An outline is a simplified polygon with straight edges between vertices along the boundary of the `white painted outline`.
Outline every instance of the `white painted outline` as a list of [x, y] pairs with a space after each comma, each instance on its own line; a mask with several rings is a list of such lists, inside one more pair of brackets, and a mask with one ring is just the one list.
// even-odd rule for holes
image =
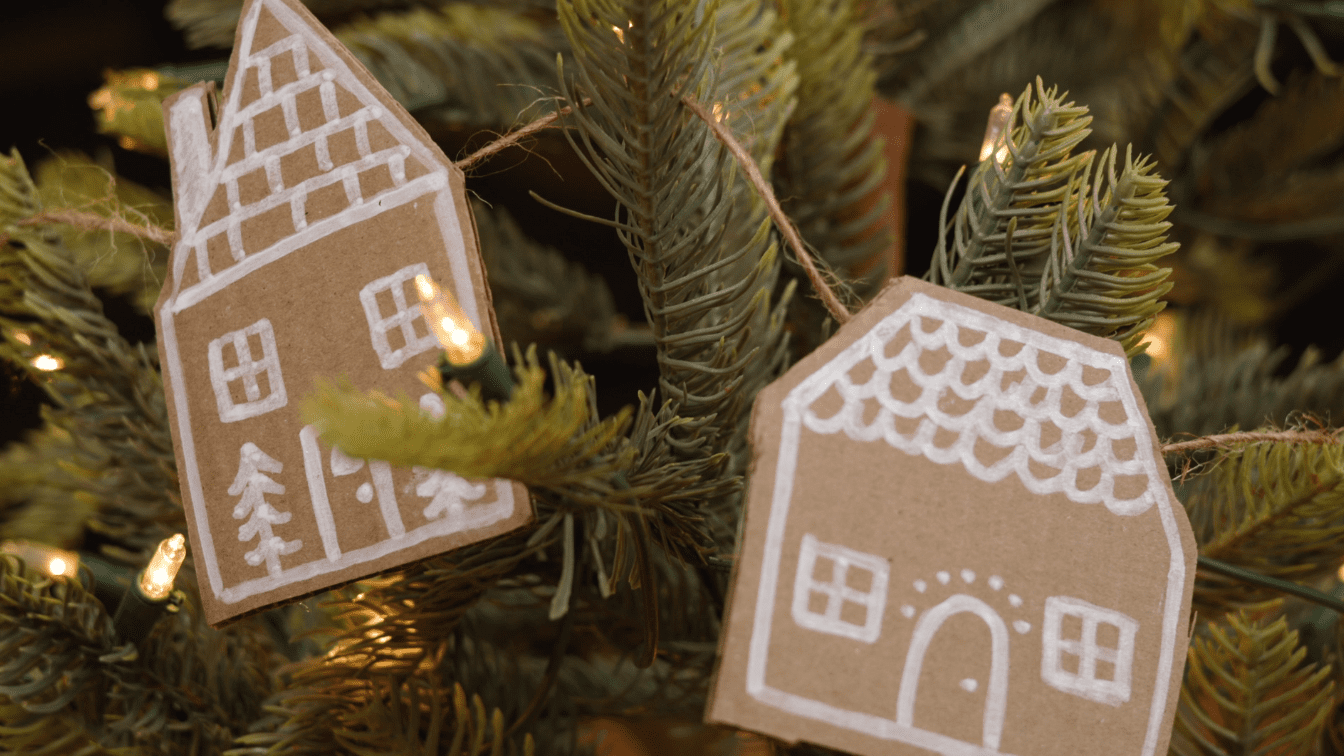
[[[287, 394], [281, 371], [276, 341], [272, 325], [268, 318], [263, 318], [251, 325], [225, 334], [211, 341], [208, 347], [208, 368], [221, 422], [228, 423], [262, 415], [287, 405]], [[238, 404], [233, 401], [230, 383], [242, 379], [246, 401]], [[224, 346], [232, 346], [238, 365], [226, 369], [223, 365], [223, 350]], [[251, 335], [257, 335], [261, 343], [262, 354], [260, 359], [253, 358], [249, 341]], [[265, 397], [261, 398], [257, 377], [261, 372], [266, 374], [269, 392]]]
[[[179, 469], [191, 502], [200, 558], [211, 592], [226, 605], [280, 586], [256, 580], [225, 588], [219, 567], [195, 445], [192, 417], [175, 320], [177, 314], [255, 270], [332, 233], [430, 194], [458, 302], [479, 330], [484, 319], [472, 282], [463, 233], [459, 224], [447, 168], [442, 165], [440, 155], [390, 113], [348, 67], [335, 50], [325, 47], [315, 30], [283, 3], [261, 0], [253, 3], [240, 23], [239, 49], [250, 50], [261, 8], [267, 8], [323, 65], [322, 82], [338, 81], [362, 103], [370, 106], [370, 115], [387, 129], [406, 157], [414, 156], [430, 172], [309, 226], [269, 248], [250, 255], [209, 280], [212, 287], [184, 290], [183, 281], [189, 257], [208, 273], [206, 261], [193, 252], [208, 239], [199, 225], [204, 209], [221, 181], [235, 132], [244, 125], [239, 105], [242, 86], [231, 87], [221, 108], [213, 155], [202, 97], [184, 97], [176, 102], [169, 115], [173, 139], [174, 174], [181, 203], [182, 232], [173, 250], [172, 288], [159, 311], [167, 389], [172, 392], [181, 454]], [[292, 582], [343, 569], [434, 538], [456, 533], [425, 526], [409, 532], [404, 538], [341, 554], [337, 545], [336, 559], [318, 559], [286, 572]], [[506, 514], [476, 526], [480, 529], [511, 515], [517, 507], [511, 482], [495, 481], [496, 493]], [[324, 110], [335, 108], [334, 88], [322, 92]], [[319, 151], [319, 168], [331, 171], [331, 161]], [[397, 174], [389, 154], [389, 170]]]
[[[1131, 694], [1131, 676], [1138, 622], [1127, 615], [1074, 597], [1053, 596], [1046, 599], [1043, 628], [1041, 671], [1042, 680], [1055, 689], [1097, 702], [1115, 706], [1128, 702]], [[1099, 624], [1110, 624], [1118, 629], [1118, 646], [1114, 648], [1097, 646], [1097, 633]], [[1063, 616], [1079, 617], [1082, 626], [1080, 639], [1061, 639]], [[1108, 680], [1096, 677], [1096, 663], [1099, 659], [1114, 664], [1114, 679]], [[1075, 655], [1079, 658], [1078, 673], [1068, 672], [1061, 667], [1063, 653]]]
[[[972, 309], [914, 292], [908, 301], [792, 390], [780, 404], [783, 411], [778, 460], [748, 652], [746, 692], [764, 704], [798, 716], [827, 723], [884, 740], [899, 741], [952, 756], [990, 756], [996, 752], [977, 745], [900, 725], [897, 721], [839, 707], [766, 685], [766, 669], [787, 523], [792, 496], [805, 408], [823, 394], [829, 385], [896, 334], [903, 325], [922, 315], [953, 320], [988, 334], [996, 331], [1003, 337], [1111, 371], [1114, 381], [1128, 375], [1126, 363], [1119, 357], [1000, 320]], [[1120, 516], [1134, 516], [1155, 508], [1162, 524], [1170, 555], [1167, 586], [1162, 605], [1161, 643], [1144, 744], [1139, 756], [1155, 756], [1175, 663], [1184, 663], [1184, 655], [1176, 655], [1176, 643], [1185, 641], [1179, 625], [1186, 569], [1180, 531], [1153, 454], [1147, 424], [1128, 385], [1121, 384], [1115, 399], [1121, 402], [1138, 443], [1134, 459], [1149, 479], [1144, 507], [1107, 507]]]
[[[871, 643], [879, 639], [887, 595], [889, 565], [886, 559], [835, 544], [821, 542], [810, 533], [804, 535], [795, 576], [792, 615], [795, 622], [803, 628]], [[860, 591], [847, 586], [849, 568], [858, 568], [871, 573], [870, 590]], [[841, 611], [846, 601], [865, 607], [865, 621], [862, 626], [841, 619]], [[814, 575], [819, 557], [831, 561], [833, 570], [830, 580], [817, 580]], [[822, 613], [813, 612], [808, 606], [813, 592], [827, 596], [827, 606]]]
[[986, 602], [966, 594], [955, 594], [927, 611], [917, 621], [907, 653], [896, 704], [896, 725], [916, 730], [913, 719], [918, 687], [924, 656], [933, 637], [947, 619], [959, 613], [972, 613], [986, 623], [991, 635], [991, 663], [982, 728], [982, 745], [988, 750], [998, 753], [1005, 718], [1009, 667], [1009, 636], [1003, 620]]
[[[430, 276], [429, 268], [424, 262], [413, 264], [369, 282], [358, 293], [367, 321], [373, 348], [384, 370], [397, 368], [413, 357], [438, 347], [438, 340], [426, 324], [424, 336], [416, 336], [414, 329], [415, 320], [424, 321], [418, 302], [408, 302], [405, 287], [419, 275]], [[387, 291], [393, 300], [394, 313], [386, 316], [382, 314], [377, 298], [378, 293]], [[405, 345], [396, 349], [391, 348], [388, 333], [395, 328], [401, 331]]]

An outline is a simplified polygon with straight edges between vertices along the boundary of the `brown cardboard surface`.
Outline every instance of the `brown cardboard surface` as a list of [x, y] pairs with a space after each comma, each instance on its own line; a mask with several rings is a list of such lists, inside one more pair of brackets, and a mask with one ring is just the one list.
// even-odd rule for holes
[[803, 740], [859, 754], [1117, 754], [1155, 756], [1166, 751], [1185, 659], [1196, 546], [1186, 515], [1175, 498], [1151, 423], [1118, 344], [907, 277], [895, 280], [872, 304], [757, 397], [752, 420], [753, 457], [743, 530], [707, 719], [794, 741]]
[[206, 617], [211, 624], [518, 528], [533, 516], [525, 488], [505, 480], [469, 481], [443, 471], [395, 468], [383, 462], [350, 459], [319, 441], [313, 428], [304, 426], [298, 407], [318, 377], [348, 376], [357, 387], [419, 397], [426, 412], [442, 411], [441, 401], [415, 377], [442, 353], [419, 313], [412, 277], [425, 272], [454, 294], [481, 330], [498, 335], [461, 174], [413, 119], [297, 0], [248, 0], [243, 9], [227, 80], [215, 115], [207, 86], [189, 88], [165, 102], [179, 237], [155, 314], [182, 491]]

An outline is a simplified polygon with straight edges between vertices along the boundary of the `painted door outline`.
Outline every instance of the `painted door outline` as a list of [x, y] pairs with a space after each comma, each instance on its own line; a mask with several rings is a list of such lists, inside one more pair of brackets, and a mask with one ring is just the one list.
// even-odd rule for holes
[[991, 662], [982, 728], [983, 747], [998, 752], [1005, 720], [1009, 662], [1009, 637], [1006, 624], [994, 609], [982, 600], [966, 594], [955, 594], [925, 612], [916, 623], [906, 657], [897, 700], [896, 724], [914, 729], [913, 717], [918, 685], [925, 653], [934, 636], [947, 619], [962, 613], [973, 613], [987, 624], [991, 635]]

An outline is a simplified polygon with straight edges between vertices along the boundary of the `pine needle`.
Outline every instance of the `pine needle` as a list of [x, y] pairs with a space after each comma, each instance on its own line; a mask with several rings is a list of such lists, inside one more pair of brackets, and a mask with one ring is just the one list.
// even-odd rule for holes
[[1298, 644], [1298, 632], [1289, 630], [1283, 616], [1271, 621], [1241, 612], [1229, 616], [1225, 623], [1211, 623], [1193, 640], [1170, 748], [1176, 756], [1212, 756], [1236, 753], [1302, 756], [1317, 753], [1318, 739], [1333, 708], [1334, 683], [1329, 665], [1319, 668], [1303, 663], [1307, 651]]

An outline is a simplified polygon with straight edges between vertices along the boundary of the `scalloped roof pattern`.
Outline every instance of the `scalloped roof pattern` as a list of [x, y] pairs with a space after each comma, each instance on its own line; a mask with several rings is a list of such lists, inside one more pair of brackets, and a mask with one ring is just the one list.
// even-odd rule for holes
[[918, 293], [797, 387], [785, 401], [786, 412], [800, 413], [802, 425], [822, 436], [842, 432], [858, 442], [882, 440], [893, 447], [940, 464], [960, 464], [977, 479], [994, 483], [1014, 473], [1029, 490], [1036, 494], [1062, 493], [1077, 503], [1103, 503], [1114, 515], [1141, 515], [1164, 494], [1147, 422], [1133, 395], [1123, 358]]

